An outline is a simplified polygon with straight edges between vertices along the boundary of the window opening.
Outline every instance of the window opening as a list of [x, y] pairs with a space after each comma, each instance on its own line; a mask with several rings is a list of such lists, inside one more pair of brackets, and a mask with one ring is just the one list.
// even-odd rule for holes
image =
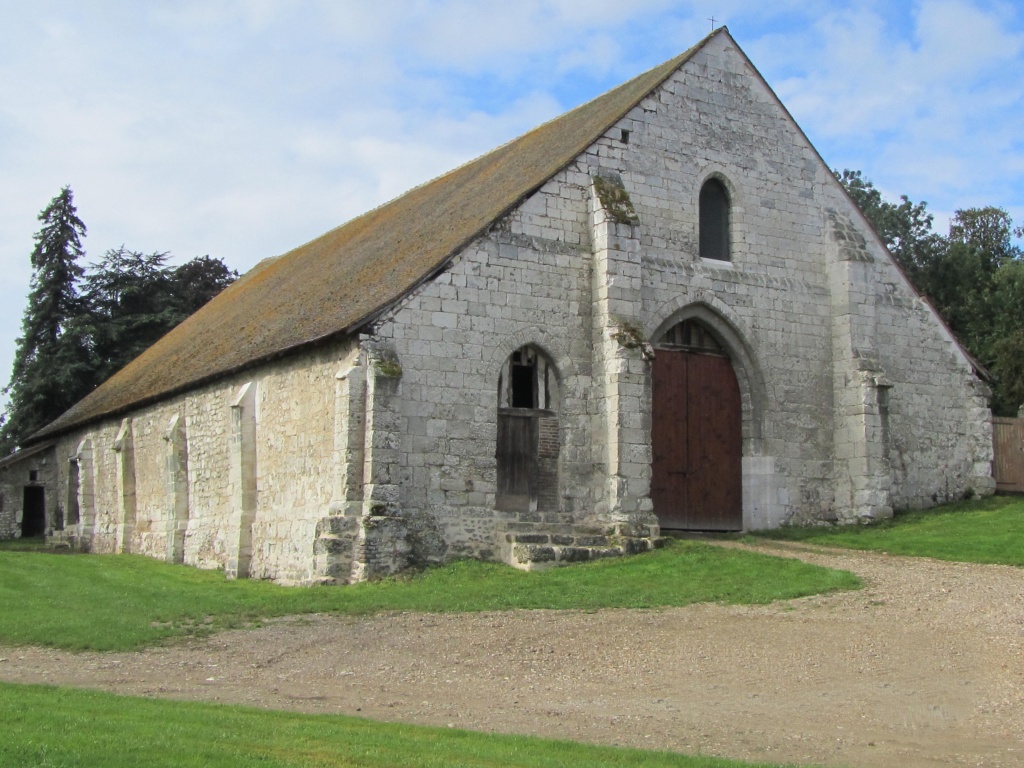
[[889, 440], [890, 430], [890, 386], [885, 384], [876, 384], [877, 397], [880, 419], [882, 448], [884, 458], [888, 460], [890, 456]]
[[522, 513], [557, 510], [559, 505], [558, 482], [559, 449], [558, 392], [557, 377], [549, 360], [537, 348], [527, 345], [513, 352], [507, 359], [498, 380], [498, 403], [496, 455], [497, 471], [496, 505], [498, 509]]
[[730, 257], [729, 242], [730, 238], [729, 229], [730, 204], [728, 194], [724, 185], [719, 179], [708, 179], [701, 189], [699, 199], [699, 255], [703, 258], [729, 261]]
[[29, 470], [29, 482], [38, 482], [38, 470]]
[[691, 319], [679, 323], [668, 330], [664, 335], [657, 346], [665, 348], [676, 348], [713, 354], [727, 356], [727, 352], [711, 330], [698, 321]]
[[67, 505], [66, 524], [70, 526], [78, 524], [80, 520], [80, 508], [79, 504], [80, 482], [80, 467], [77, 459], [71, 458], [69, 462], [67, 497]]
[[527, 347], [513, 353], [510, 372], [512, 388], [510, 402], [512, 408], [537, 408], [537, 366], [536, 353]]

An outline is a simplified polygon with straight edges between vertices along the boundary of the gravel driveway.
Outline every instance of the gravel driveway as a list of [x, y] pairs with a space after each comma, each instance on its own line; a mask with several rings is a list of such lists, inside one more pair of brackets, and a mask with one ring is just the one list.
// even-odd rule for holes
[[995, 768], [1024, 766], [1024, 569], [964, 564], [774, 543], [757, 548], [857, 573], [866, 582], [866, 590], [753, 606], [700, 605], [666, 610], [536, 611], [456, 615], [391, 614], [365, 618], [318, 616], [278, 621], [257, 630], [236, 631], [136, 653], [78, 654], [34, 648], [0, 648], [1, 680], [92, 687], [121, 693], [213, 701], [491, 731], [519, 733], [749, 759], [837, 766], [983, 766]]

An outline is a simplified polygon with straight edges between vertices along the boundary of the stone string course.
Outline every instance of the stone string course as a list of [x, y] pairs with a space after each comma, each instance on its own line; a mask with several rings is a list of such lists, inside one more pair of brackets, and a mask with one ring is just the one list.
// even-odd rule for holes
[[[622, 328], [638, 328], [645, 344], [688, 317], [704, 321], [726, 346], [740, 385], [743, 414], [743, 526], [753, 530], [788, 523], [857, 522], [992, 489], [990, 420], [985, 389], [946, 330], [913, 291], [802, 134], [725, 36], [718, 36], [575, 160], [361, 335], [290, 357], [61, 438], [47, 471], [56, 475], [51, 520], [58, 521], [69, 492], [78, 494], [81, 521], [58, 536], [95, 551], [132, 551], [234, 573], [292, 584], [353, 581], [459, 556], [499, 559], [528, 568], [639, 551], [655, 546], [660, 532], [651, 503], [651, 384], [644, 344], [623, 345]], [[557, 374], [557, 433], [544, 435], [546, 455], [557, 454], [544, 504], [532, 514], [496, 510], [497, 379], [511, 353], [528, 343], [541, 351]], [[702, 261], [697, 254], [698, 194], [711, 176], [723, 180], [731, 199], [731, 262]], [[19, 488], [1, 473], [0, 535], [9, 535]], [[605, 209], [594, 178], [617, 207], [629, 203], [636, 218]], [[123, 520], [128, 482], [134, 489], [134, 522]], [[69, 458], [79, 456], [78, 490], [69, 487]]]

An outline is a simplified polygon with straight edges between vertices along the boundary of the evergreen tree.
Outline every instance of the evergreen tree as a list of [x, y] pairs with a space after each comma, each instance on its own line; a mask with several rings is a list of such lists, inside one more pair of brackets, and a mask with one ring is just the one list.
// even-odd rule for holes
[[87, 309], [83, 325], [90, 339], [93, 357], [93, 386], [100, 384], [150, 346], [181, 319], [172, 312], [169, 273], [166, 267], [167, 253], [142, 254], [121, 246], [106, 253], [99, 263], [93, 264], [85, 280], [84, 297]]
[[75, 284], [84, 272], [77, 261], [83, 253], [81, 239], [86, 233], [86, 227], [78, 217], [71, 188], [65, 187], [38, 216], [43, 225], [35, 237], [35, 246], [31, 255], [32, 274], [29, 297], [22, 324], [22, 336], [18, 338], [11, 380], [3, 392], [9, 396], [6, 418], [0, 429], [0, 455], [6, 455], [33, 433], [57, 417], [88, 391], [91, 385], [88, 352], [83, 338], [76, 332], [76, 322], [82, 315], [84, 305]]
[[166, 266], [168, 253], [145, 254], [122, 247], [106, 252], [99, 263], [93, 264], [85, 279], [85, 297], [87, 308], [84, 325], [85, 334], [90, 338], [93, 355], [93, 384], [97, 386], [130, 362], [237, 278], [237, 273], [228, 269], [221, 260], [207, 256], [197, 257], [175, 268]]
[[[43, 222], [31, 258], [33, 270], [30, 293], [9, 385], [2, 391], [11, 397], [5, 414], [0, 417], [0, 456], [9, 454], [28, 437], [52, 421], [239, 277], [220, 260], [203, 255], [177, 267], [167, 267], [168, 253], [145, 254], [122, 247], [108, 251], [87, 273], [77, 262], [83, 254], [81, 239], [87, 230], [77, 215], [70, 188], [65, 187], [38, 217]], [[82, 295], [78, 289], [79, 281], [85, 282]]]

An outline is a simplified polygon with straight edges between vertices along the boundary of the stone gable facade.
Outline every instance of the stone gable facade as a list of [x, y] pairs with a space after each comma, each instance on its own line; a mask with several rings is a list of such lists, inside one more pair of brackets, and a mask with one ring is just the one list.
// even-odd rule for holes
[[[988, 394], [968, 358], [931, 308], [918, 296], [806, 138], [727, 33], [711, 35], [681, 66], [559, 171], [357, 332], [224, 377], [198, 388], [59, 435], [48, 455], [53, 471], [51, 529], [93, 551], [128, 551], [290, 584], [356, 581], [461, 556], [501, 560], [526, 569], [644, 550], [656, 544], [662, 528], [753, 530], [793, 523], [857, 523], [994, 489]], [[702, 231], [720, 239], [714, 259], [702, 256]]]

